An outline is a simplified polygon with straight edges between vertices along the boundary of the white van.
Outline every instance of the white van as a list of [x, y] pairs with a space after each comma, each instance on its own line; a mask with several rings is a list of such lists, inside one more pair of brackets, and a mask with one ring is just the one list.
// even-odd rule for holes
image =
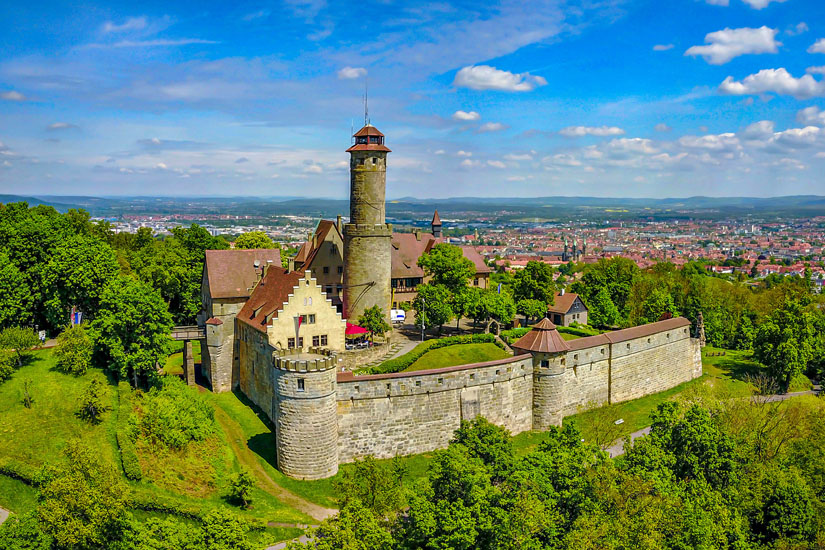
[[391, 309], [391, 319], [392, 323], [404, 323], [406, 319], [406, 314], [404, 310], [400, 309]]

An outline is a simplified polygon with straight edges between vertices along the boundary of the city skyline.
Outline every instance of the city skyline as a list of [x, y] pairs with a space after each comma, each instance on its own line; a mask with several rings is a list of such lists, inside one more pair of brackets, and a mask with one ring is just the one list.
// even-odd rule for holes
[[817, 176], [825, 166], [825, 7], [812, 0], [682, 0], [665, 5], [647, 0], [606, 0], [578, 2], [501, 2], [480, 7], [459, 4], [377, 2], [358, 10], [323, 2], [211, 4], [190, 8], [147, 2], [139, 7], [89, 4], [80, 11], [57, 5], [4, 5], [0, 13], [0, 193], [25, 195], [292, 196], [343, 198], [347, 195], [349, 133], [363, 124], [363, 92], [368, 84], [371, 121], [388, 136], [388, 197], [602, 196], [624, 197], [759, 196], [822, 194]]

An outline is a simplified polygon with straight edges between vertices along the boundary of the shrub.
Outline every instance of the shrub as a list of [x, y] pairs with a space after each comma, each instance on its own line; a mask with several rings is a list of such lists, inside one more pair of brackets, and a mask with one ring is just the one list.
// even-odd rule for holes
[[23, 463], [17, 462], [12, 459], [2, 458], [4, 459], [0, 459], [0, 474], [15, 479], [19, 480], [29, 485], [34, 484], [40, 473], [39, 469], [33, 467]]
[[479, 334], [455, 336], [426, 341], [420, 344], [411, 351], [399, 357], [387, 361], [369, 369], [369, 374], [382, 374], [400, 372], [407, 368], [429, 351], [453, 345], [461, 344], [480, 343], [494, 343], [503, 349], [503, 345], [497, 340], [493, 334]]
[[93, 341], [90, 335], [83, 325], [75, 325], [66, 329], [59, 335], [54, 353], [57, 359], [57, 369], [64, 373], [78, 375], [84, 375], [91, 363], [94, 345]]
[[517, 328], [501, 331], [500, 336], [508, 345], [513, 343], [526, 334], [531, 330], [529, 327], [524, 327], [520, 328]]
[[80, 407], [77, 413], [78, 417], [93, 424], [99, 423], [101, 419], [101, 415], [111, 408], [104, 404], [101, 396], [103, 389], [99, 380], [93, 379], [80, 399]]
[[25, 357], [26, 353], [35, 347], [39, 344], [39, 339], [34, 329], [23, 327], [9, 327], [0, 332], [0, 349], [13, 351], [16, 355], [17, 361], [17, 366], [21, 366]]
[[240, 472], [231, 477], [229, 488], [229, 497], [236, 502], [242, 503], [244, 507], [248, 507], [250, 502], [250, 495], [252, 490], [255, 485], [255, 481], [251, 472], [244, 467]]
[[120, 451], [122, 465], [124, 473], [127, 479], [134, 481], [138, 481], [142, 479], [142, 471], [134, 443], [126, 430], [122, 429], [116, 432], [117, 443]]
[[176, 377], [164, 377], [157, 387], [153, 388], [145, 395], [140, 407], [142, 411], [137, 420], [138, 430], [152, 442], [159, 442], [176, 449], [182, 448], [191, 441], [202, 441], [214, 433], [214, 408], [194, 389], [189, 387]]
[[0, 350], [0, 382], [7, 380], [11, 377], [15, 370], [15, 364], [16, 362], [12, 352], [7, 352], [3, 350]]

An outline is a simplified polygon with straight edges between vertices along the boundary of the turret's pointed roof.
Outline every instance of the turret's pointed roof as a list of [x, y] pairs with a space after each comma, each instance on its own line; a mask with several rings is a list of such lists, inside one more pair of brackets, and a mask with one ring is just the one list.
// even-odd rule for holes
[[379, 136], [384, 137], [384, 134], [382, 133], [375, 127], [370, 124], [366, 124], [362, 129], [355, 133], [353, 137], [370, 136]]
[[392, 152], [389, 148], [384, 145], [384, 134], [371, 124], [367, 124], [352, 136], [355, 138], [356, 143], [346, 150], [347, 152], [360, 151], [371, 151]]
[[442, 225], [437, 209], [436, 209], [432, 220], [431, 225]]
[[511, 346], [515, 349], [527, 352], [552, 353], [564, 353], [570, 350], [568, 345], [560, 335], [556, 326], [546, 317], [538, 323], [532, 326], [532, 330], [526, 334]]

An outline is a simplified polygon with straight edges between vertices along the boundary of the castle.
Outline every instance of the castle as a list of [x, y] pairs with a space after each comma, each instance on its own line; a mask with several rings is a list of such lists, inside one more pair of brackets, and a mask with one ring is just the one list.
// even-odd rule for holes
[[[462, 420], [483, 416], [515, 433], [560, 425], [563, 418], [592, 403], [616, 403], [664, 390], [702, 375], [700, 343], [690, 335], [690, 322], [682, 317], [568, 342], [562, 339], [552, 321], [545, 319], [513, 345], [514, 355], [498, 361], [411, 372], [357, 376], [340, 368], [339, 356], [344, 349], [345, 319], [355, 319], [367, 308], [377, 305], [386, 312], [392, 298], [393, 233], [385, 218], [386, 165], [388, 150], [382, 133], [369, 124], [355, 134], [355, 143], [350, 149], [350, 221], [334, 224], [343, 242], [342, 281], [343, 299], [337, 304], [327, 291], [332, 283], [313, 272], [309, 253], [301, 259], [304, 269], [282, 269], [278, 250], [208, 251], [204, 273], [204, 308], [200, 320], [207, 329], [202, 370], [216, 392], [238, 388], [268, 415], [274, 427], [279, 470], [292, 478], [321, 479], [335, 475], [339, 465], [366, 456], [385, 458], [424, 452], [445, 447]], [[433, 239], [440, 238], [440, 219], [433, 219]], [[332, 256], [335, 239], [325, 248]], [[312, 255], [322, 249], [315, 241]]]

